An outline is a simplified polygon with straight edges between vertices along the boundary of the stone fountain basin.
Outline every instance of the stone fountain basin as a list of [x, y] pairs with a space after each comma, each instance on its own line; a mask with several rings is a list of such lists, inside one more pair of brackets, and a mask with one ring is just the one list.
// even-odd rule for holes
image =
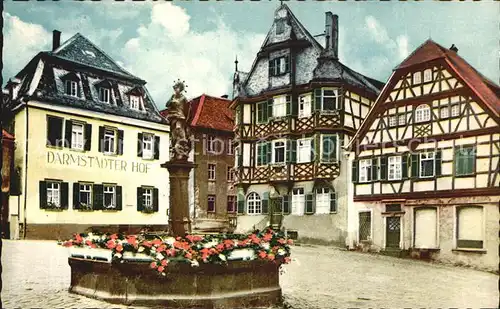
[[121, 263], [73, 257], [69, 257], [68, 261], [71, 268], [71, 279], [70, 292], [118, 304], [135, 305], [159, 305], [165, 308], [201, 308], [205, 309], [275, 307], [282, 304], [282, 294], [279, 282], [279, 264], [260, 260], [230, 260], [227, 265], [207, 264], [202, 263], [197, 267], [193, 267], [188, 263], [172, 261], [168, 264], [166, 276], [158, 275], [156, 271], [150, 267], [150, 262], [146, 260], [132, 259], [126, 259]]

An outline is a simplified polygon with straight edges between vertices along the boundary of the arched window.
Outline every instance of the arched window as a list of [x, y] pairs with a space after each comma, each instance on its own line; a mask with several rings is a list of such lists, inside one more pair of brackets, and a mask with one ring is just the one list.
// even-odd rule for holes
[[250, 214], [258, 214], [262, 213], [262, 206], [261, 199], [258, 193], [252, 192], [247, 197], [247, 213]]
[[418, 122], [422, 122], [429, 121], [430, 119], [430, 108], [429, 106], [425, 104], [422, 104], [418, 106], [415, 111], [415, 121]]

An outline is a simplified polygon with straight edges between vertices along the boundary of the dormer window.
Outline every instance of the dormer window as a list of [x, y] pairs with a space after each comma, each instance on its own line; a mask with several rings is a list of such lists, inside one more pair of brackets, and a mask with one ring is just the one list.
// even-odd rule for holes
[[276, 76], [284, 74], [289, 72], [290, 70], [290, 59], [288, 55], [284, 56], [273, 59], [269, 61], [269, 75], [272, 76]]
[[278, 35], [283, 34], [285, 29], [285, 25], [284, 20], [277, 20], [276, 23], [276, 35]]
[[109, 88], [101, 87], [99, 89], [99, 101], [105, 103], [110, 103], [110, 90]]
[[129, 91], [125, 93], [128, 95], [129, 101], [129, 105], [130, 109], [138, 111], [140, 111], [146, 107], [142, 106], [141, 105], [141, 98], [144, 98], [144, 93], [143, 89], [139, 86], [135, 86]]
[[134, 110], [140, 110], [140, 105], [139, 96], [134, 95], [130, 95], [130, 108]]
[[78, 97], [78, 85], [76, 81], [70, 80], [66, 80], [65, 83], [65, 94], [70, 95], [68, 96]]

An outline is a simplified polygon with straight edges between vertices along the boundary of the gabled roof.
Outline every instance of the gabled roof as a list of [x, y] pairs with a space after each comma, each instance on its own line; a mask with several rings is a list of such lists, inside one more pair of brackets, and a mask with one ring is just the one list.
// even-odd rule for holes
[[89, 40], [79, 33], [77, 33], [65, 42], [50, 54], [55, 57], [93, 67], [112, 72], [135, 79], [139, 79], [139, 78], [131, 74], [121, 67], [110, 57], [103, 51]]

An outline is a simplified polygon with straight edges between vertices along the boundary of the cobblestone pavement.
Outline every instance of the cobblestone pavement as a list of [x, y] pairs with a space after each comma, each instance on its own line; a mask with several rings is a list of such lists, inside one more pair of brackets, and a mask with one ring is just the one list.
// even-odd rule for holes
[[[293, 309], [370, 308], [498, 308], [498, 277], [493, 274], [472, 270], [403, 259], [345, 251], [333, 248], [296, 246], [292, 250], [293, 263], [285, 266], [285, 270], [280, 279], [286, 306]], [[49, 241], [4, 241], [2, 255], [3, 277], [2, 303], [5, 308], [127, 308], [68, 293], [70, 281], [70, 269], [67, 263], [68, 249]]]

